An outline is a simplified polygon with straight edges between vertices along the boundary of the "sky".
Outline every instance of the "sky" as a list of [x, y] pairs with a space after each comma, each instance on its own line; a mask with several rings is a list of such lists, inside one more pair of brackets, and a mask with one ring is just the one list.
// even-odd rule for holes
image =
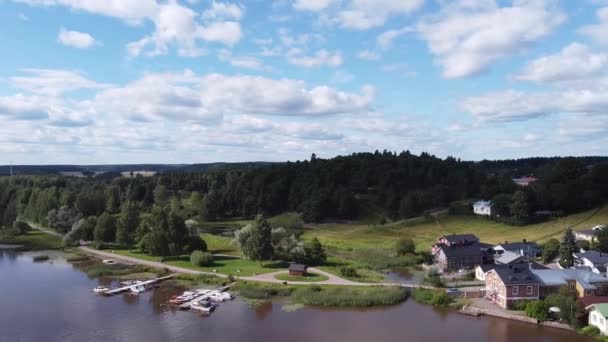
[[607, 155], [608, 147], [608, 0], [240, 0], [0, 0], [0, 164], [183, 163], [304, 160], [314, 153], [323, 158], [376, 150], [427, 152], [441, 157], [452, 156], [467, 160], [495, 159], [563, 155]]

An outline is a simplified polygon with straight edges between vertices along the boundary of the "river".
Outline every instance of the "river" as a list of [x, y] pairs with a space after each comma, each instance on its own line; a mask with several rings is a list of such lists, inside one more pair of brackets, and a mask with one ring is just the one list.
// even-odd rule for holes
[[52, 255], [50, 262], [34, 263], [30, 253], [18, 254], [0, 251], [0, 342], [57, 341], [210, 341], [216, 342], [271, 341], [307, 342], [314, 341], [375, 341], [518, 341], [552, 341], [569, 342], [590, 341], [574, 333], [489, 317], [475, 318], [422, 305], [410, 300], [394, 307], [359, 310], [343, 310], [306, 308], [291, 312], [284, 311], [280, 303], [265, 304], [255, 309], [238, 300], [224, 304], [209, 318], [190, 312], [175, 311], [162, 305], [170, 294], [158, 289], [138, 296], [122, 295], [107, 298], [93, 295], [90, 291], [102, 281], [90, 278], [58, 255]]

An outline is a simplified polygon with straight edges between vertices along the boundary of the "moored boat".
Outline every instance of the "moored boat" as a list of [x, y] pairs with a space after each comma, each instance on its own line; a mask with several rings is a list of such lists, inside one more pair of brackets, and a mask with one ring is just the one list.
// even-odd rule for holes
[[98, 294], [102, 294], [110, 290], [108, 287], [102, 286], [98, 286], [93, 289], [93, 292]]
[[170, 298], [169, 303], [174, 304], [181, 304], [189, 301], [200, 295], [200, 294], [196, 292], [186, 291], [181, 295], [177, 296], [178, 295], [173, 296]]
[[211, 313], [216, 309], [217, 305], [205, 299], [197, 302], [191, 303], [190, 306], [191, 309], [205, 313]]

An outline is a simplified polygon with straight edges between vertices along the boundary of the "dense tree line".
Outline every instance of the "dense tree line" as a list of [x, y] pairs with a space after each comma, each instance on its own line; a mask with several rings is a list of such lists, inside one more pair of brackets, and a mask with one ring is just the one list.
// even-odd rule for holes
[[[9, 228], [19, 218], [50, 226], [75, 238], [105, 242], [117, 242], [126, 246], [139, 246], [155, 253], [172, 254], [187, 248], [193, 241], [186, 241], [192, 234], [183, 223], [186, 218], [209, 220], [234, 217], [252, 218], [260, 213], [267, 217], [289, 211], [301, 212], [305, 220], [311, 222], [332, 219], [355, 219], [372, 214], [392, 219], [413, 217], [438, 208], [451, 207], [455, 212], [470, 213], [472, 200], [492, 199], [496, 215], [524, 224], [534, 219], [539, 211], [567, 214], [587, 209], [604, 203], [608, 198], [608, 166], [602, 158], [545, 158], [495, 162], [465, 162], [450, 157], [443, 159], [424, 153], [418, 156], [407, 152], [396, 153], [385, 151], [372, 153], [360, 153], [323, 160], [313, 155], [310, 160], [251, 167], [227, 167], [199, 172], [164, 172], [150, 178], [110, 176], [83, 178], [52, 176], [17, 176], [0, 178], [0, 227]], [[519, 187], [513, 183], [512, 177], [534, 174], [540, 180], [527, 187]]]

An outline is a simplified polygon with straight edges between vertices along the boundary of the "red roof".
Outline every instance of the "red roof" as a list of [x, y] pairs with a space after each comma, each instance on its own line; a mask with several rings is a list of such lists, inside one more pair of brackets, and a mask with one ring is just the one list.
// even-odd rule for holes
[[608, 296], [590, 296], [588, 297], [584, 297], [577, 299], [586, 307], [593, 304], [608, 303]]

